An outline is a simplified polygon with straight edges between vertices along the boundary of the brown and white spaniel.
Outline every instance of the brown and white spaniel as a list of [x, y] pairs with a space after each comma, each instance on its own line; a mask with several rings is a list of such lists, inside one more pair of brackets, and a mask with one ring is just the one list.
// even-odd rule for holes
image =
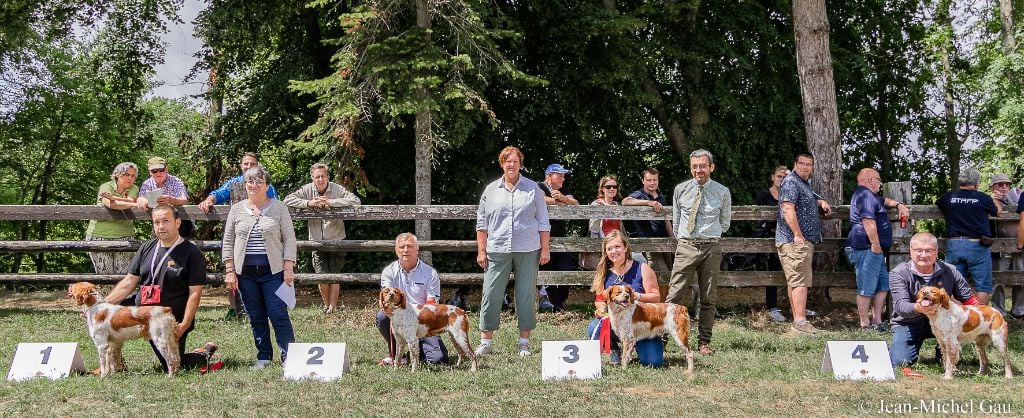
[[[392, 333], [397, 344], [395, 358], [400, 358], [407, 350], [411, 351], [410, 356], [412, 371], [416, 371], [419, 361], [419, 339], [448, 332], [459, 356], [456, 366], [461, 365], [464, 356], [468, 356], [471, 362], [471, 371], [477, 371], [477, 358], [468, 340], [469, 318], [465, 311], [455, 306], [440, 304], [428, 304], [407, 306], [405, 293], [400, 289], [393, 287], [385, 287], [379, 293], [379, 305], [383, 312], [390, 318]], [[400, 362], [394, 361], [396, 369]]]
[[660, 337], [665, 334], [671, 335], [686, 356], [687, 368], [688, 372], [692, 372], [694, 367], [693, 354], [688, 345], [689, 329], [689, 318], [686, 307], [671, 303], [651, 303], [639, 302], [637, 294], [631, 287], [624, 285], [613, 285], [603, 290], [603, 297], [606, 302], [612, 328], [618, 337], [622, 346], [622, 368], [626, 369], [631, 360], [638, 340], [655, 337]]
[[121, 350], [125, 341], [140, 338], [152, 341], [168, 364], [168, 377], [173, 376], [180, 366], [178, 341], [175, 333], [176, 321], [169, 307], [156, 306], [134, 307], [115, 305], [105, 302], [97, 286], [87, 282], [78, 282], [69, 286], [68, 295], [83, 310], [90, 336], [97, 348], [101, 376], [106, 377], [111, 373], [125, 369]]
[[978, 305], [965, 306], [950, 297], [942, 287], [925, 286], [917, 292], [917, 302], [924, 310], [942, 353], [945, 379], [951, 379], [956, 369], [962, 344], [974, 342], [979, 358], [979, 374], [986, 373], [988, 360], [986, 348], [991, 341], [1003, 358], [1005, 378], [1012, 378], [1012, 369], [1007, 352], [1008, 326], [1001, 313], [988, 306]]

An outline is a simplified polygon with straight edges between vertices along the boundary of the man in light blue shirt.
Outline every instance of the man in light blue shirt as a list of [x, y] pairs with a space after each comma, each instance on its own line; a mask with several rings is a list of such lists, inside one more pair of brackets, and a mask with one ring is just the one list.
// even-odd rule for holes
[[731, 221], [731, 195], [729, 189], [709, 177], [715, 168], [712, 155], [709, 151], [701, 149], [690, 153], [690, 167], [693, 178], [676, 186], [673, 197], [673, 224], [677, 244], [668, 293], [667, 301], [681, 305], [685, 303], [686, 290], [692, 286], [695, 278], [699, 289], [699, 352], [704, 356], [714, 355], [710, 344], [717, 300], [717, 282], [722, 256], [719, 240], [724, 232], [729, 229]]

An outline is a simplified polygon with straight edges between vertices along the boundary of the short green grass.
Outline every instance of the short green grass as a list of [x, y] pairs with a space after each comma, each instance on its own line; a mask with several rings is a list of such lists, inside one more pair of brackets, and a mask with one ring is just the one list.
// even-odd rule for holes
[[[426, 367], [413, 375], [407, 367], [397, 370], [376, 366], [386, 348], [374, 325], [373, 293], [367, 290], [339, 313], [327, 317], [308, 304], [291, 312], [298, 339], [304, 342], [347, 342], [352, 353], [353, 367], [342, 379], [333, 382], [283, 381], [279, 364], [259, 372], [248, 369], [256, 357], [248, 324], [223, 320], [223, 307], [201, 307], [196, 331], [190, 335], [190, 347], [212, 339], [220, 344], [218, 355], [228, 367], [209, 376], [187, 371], [169, 380], [156, 370], [156, 361], [147, 343], [138, 340], [125, 346], [128, 371], [106, 379], [81, 374], [57, 381], [0, 382], [0, 415], [63, 416], [153, 415], [158, 416], [306, 416], [315, 415], [398, 416], [616, 416], [799, 415], [806, 416], [874, 414], [885, 408], [921, 413], [921, 402], [951, 411], [957, 401], [961, 412], [983, 413], [988, 408], [1008, 408], [1011, 415], [1024, 415], [1024, 378], [1002, 379], [1002, 360], [995, 360], [990, 374], [976, 377], [977, 358], [972, 348], [966, 348], [959, 375], [952, 381], [941, 380], [942, 367], [927, 354], [923, 363], [915, 366], [926, 378], [878, 382], [837, 381], [819, 370], [825, 340], [888, 339], [888, 335], [850, 329], [848, 304], [815, 321], [830, 331], [814, 337], [792, 334], [787, 325], [771, 323], [763, 312], [740, 303], [723, 309], [715, 328], [716, 356], [696, 358], [696, 371], [688, 376], [681, 354], [671, 343], [667, 357], [671, 367], [661, 369], [604, 367], [603, 378], [589, 381], [541, 381], [539, 340], [582, 339], [591, 308], [584, 303], [575, 304], [569, 313], [542, 314], [534, 338], [535, 355], [523, 359], [515, 355], [514, 318], [505, 316], [496, 338], [496, 354], [482, 358], [479, 373], [470, 373], [467, 367]], [[0, 372], [5, 378], [17, 342], [78, 342], [88, 368], [97, 367], [95, 347], [89, 342], [82, 318], [67, 304], [51, 304], [48, 309], [17, 307], [0, 303], [0, 337]], [[1011, 351], [1016, 373], [1024, 366], [1024, 334], [1018, 321], [1012, 324]], [[27, 298], [33, 300], [58, 299], [59, 293], [51, 292]], [[24, 298], [24, 294], [0, 292], [0, 301]], [[479, 340], [474, 332], [470, 340], [475, 347]], [[924, 353], [930, 353], [934, 344], [927, 344]]]

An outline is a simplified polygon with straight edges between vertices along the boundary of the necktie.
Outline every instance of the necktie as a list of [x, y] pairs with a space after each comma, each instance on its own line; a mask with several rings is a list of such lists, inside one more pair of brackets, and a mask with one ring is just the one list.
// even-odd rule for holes
[[689, 222], [687, 230], [687, 234], [691, 236], [694, 233], [697, 221], [698, 214], [702, 197], [703, 186], [698, 186], [698, 190], [689, 213]]

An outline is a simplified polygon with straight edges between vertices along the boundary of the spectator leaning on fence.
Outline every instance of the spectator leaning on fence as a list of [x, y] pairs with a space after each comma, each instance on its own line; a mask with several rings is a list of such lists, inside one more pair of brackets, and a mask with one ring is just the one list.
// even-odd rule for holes
[[[99, 186], [96, 203], [113, 210], [125, 210], [134, 208], [139, 189], [135, 184], [138, 172], [137, 166], [131, 162], [122, 162], [115, 167], [111, 175], [111, 180]], [[134, 233], [132, 220], [112, 220], [108, 221], [90, 220], [85, 235], [85, 241], [109, 240], [126, 241], [133, 239]], [[134, 252], [90, 252], [89, 255], [96, 274], [122, 274], [126, 272]]]
[[[226, 180], [220, 187], [213, 191], [201, 202], [198, 205], [203, 212], [208, 213], [210, 209], [214, 204], [219, 205], [227, 203], [231, 201], [231, 193], [232, 185], [239, 183], [244, 184], [243, 174]], [[246, 173], [248, 169], [259, 165], [258, 156], [252, 152], [245, 152], [242, 157], [239, 165], [241, 173]], [[278, 195], [273, 185], [269, 185], [267, 189], [267, 197], [277, 199]]]
[[[395, 241], [395, 253], [398, 259], [385, 267], [381, 274], [380, 280], [381, 288], [392, 287], [400, 289], [406, 294], [406, 306], [437, 303], [440, 296], [440, 280], [437, 271], [432, 267], [418, 258], [419, 245], [417, 237], [411, 233], [403, 233], [398, 235]], [[432, 364], [446, 363], [448, 359], [448, 352], [440, 337], [436, 335], [420, 339], [420, 360]], [[391, 333], [391, 319], [380, 309], [376, 316], [376, 326], [387, 343], [388, 355], [380, 361], [380, 365], [392, 365], [394, 361], [407, 362], [407, 358], [395, 359], [396, 342]]]
[[[153, 157], [148, 160], [147, 167], [151, 176], [142, 183], [137, 201], [137, 206], [144, 209], [148, 206], [154, 207], [158, 205], [165, 205], [178, 206], [187, 204], [188, 193], [184, 182], [179, 178], [168, 173], [166, 160], [162, 157]], [[155, 202], [151, 203], [148, 195], [146, 194], [157, 190], [161, 191]]]
[[294, 268], [297, 250], [293, 224], [287, 207], [279, 200], [268, 198], [269, 174], [262, 166], [254, 166], [244, 173], [248, 198], [231, 206], [225, 225], [221, 256], [225, 266], [225, 285], [230, 289], [238, 289], [243, 303], [248, 313], [256, 347], [258, 351], [254, 369], [261, 369], [269, 365], [273, 356], [269, 326], [272, 322], [283, 362], [287, 355], [288, 345], [296, 340], [285, 302], [275, 293], [282, 285], [293, 286], [295, 277]]
[[914, 364], [918, 359], [923, 341], [929, 338], [934, 338], [926, 311], [935, 307], [927, 308], [922, 306], [916, 301], [917, 293], [922, 287], [929, 286], [941, 287], [953, 298], [965, 305], [979, 305], [978, 299], [973, 296], [967, 282], [954, 266], [937, 260], [938, 243], [936, 237], [926, 231], [913, 235], [910, 241], [910, 260], [895, 266], [889, 275], [893, 308], [891, 321], [892, 341], [890, 352], [891, 363], [895, 367], [902, 367], [905, 375], [918, 377], [921, 375], [905, 367]]
[[[566, 169], [560, 164], [550, 164], [545, 170], [545, 181], [537, 184], [544, 194], [544, 200], [547, 205], [578, 206], [579, 202], [574, 197], [565, 182], [566, 175], [571, 173], [571, 170]], [[545, 270], [556, 271], [575, 271], [579, 260], [575, 252], [557, 252], [552, 254], [550, 262], [545, 265]], [[550, 304], [549, 309], [556, 312], [562, 310], [569, 295], [569, 286], [546, 285], [542, 290], [547, 295]], [[566, 220], [550, 220], [551, 228], [550, 237], [566, 237]]]
[[693, 178], [676, 186], [673, 196], [673, 221], [677, 242], [667, 301], [683, 305], [690, 288], [696, 283], [699, 291], [699, 319], [698, 352], [706, 356], [713, 355], [711, 341], [716, 311], [717, 293], [717, 277], [720, 273], [722, 254], [719, 240], [731, 225], [731, 194], [728, 188], [710, 178], [715, 168], [712, 154], [706, 150], [700, 149], [690, 153], [690, 167]]
[[877, 194], [881, 187], [880, 174], [874, 169], [864, 168], [857, 175], [857, 186], [851, 198], [849, 219], [851, 227], [844, 251], [850, 263], [854, 266], [857, 285], [856, 301], [860, 328], [871, 328], [884, 332], [888, 328], [881, 320], [889, 289], [889, 276], [886, 264], [886, 258], [893, 241], [893, 232], [887, 208], [897, 208], [900, 216], [909, 216], [909, 210], [906, 205], [893, 199], [882, 197]]
[[955, 266], [962, 276], [967, 277], [974, 281], [977, 296], [981, 304], [988, 305], [993, 289], [992, 270], [992, 261], [990, 248], [992, 235], [988, 216], [997, 216], [1001, 209], [1001, 205], [986, 194], [977, 190], [981, 175], [976, 169], [968, 167], [961, 170], [959, 177], [959, 190], [942, 194], [936, 202], [946, 221], [946, 254], [945, 261]]
[[[325, 164], [317, 163], [311, 166], [310, 173], [312, 181], [285, 197], [284, 203], [289, 207], [318, 209], [360, 206], [361, 201], [358, 197], [339, 184], [329, 181], [329, 170]], [[346, 236], [344, 222], [339, 219], [309, 219], [308, 224], [308, 239], [317, 241], [332, 240], [343, 240]], [[312, 256], [313, 268], [316, 273], [341, 273], [345, 262], [345, 252], [313, 251]], [[337, 307], [340, 290], [340, 283], [319, 284], [319, 289], [324, 306], [324, 312], [331, 315]]]
[[500, 152], [498, 160], [503, 172], [502, 177], [488, 184], [480, 197], [477, 213], [476, 238], [478, 251], [477, 262], [485, 270], [480, 315], [481, 342], [475, 354], [480, 355], [492, 353], [492, 335], [499, 326], [501, 304], [511, 272], [515, 270], [515, 301], [519, 332], [519, 356], [530, 356], [529, 337], [536, 324], [536, 284], [539, 264], [546, 264], [550, 259], [550, 225], [544, 195], [537, 183], [520, 175], [523, 161], [523, 153], [515, 146], [508, 146]]
[[[651, 167], [647, 167], [641, 172], [642, 188], [633, 192], [622, 200], [622, 206], [647, 206], [652, 208], [655, 213], [660, 212], [663, 207], [668, 206], [666, 196], [659, 191], [660, 175], [658, 169]], [[634, 227], [630, 237], [650, 238], [673, 237], [672, 223], [662, 220], [638, 220], [633, 222]], [[644, 255], [655, 271], [671, 271], [674, 257], [673, 253], [661, 252], [649, 252]]]
[[[756, 205], [778, 207], [779, 190], [782, 182], [790, 170], [785, 165], [779, 165], [773, 170], [770, 179], [772, 185], [767, 189], [757, 192], [754, 201]], [[786, 317], [778, 307], [778, 286], [765, 286], [765, 306], [771, 318], [777, 322], [786, 322]], [[776, 220], [763, 220], [758, 223], [754, 234], [754, 238], [775, 238]], [[781, 271], [781, 266], [777, 254], [762, 254], [758, 258], [764, 261], [765, 267], [771, 271]]]
[[806, 302], [809, 288], [812, 284], [812, 265], [814, 244], [821, 243], [821, 222], [818, 211], [819, 206], [827, 217], [832, 214], [831, 206], [812, 190], [809, 181], [813, 173], [814, 163], [813, 155], [806, 153], [802, 153], [797, 156], [793, 170], [782, 182], [779, 195], [780, 209], [777, 219], [776, 244], [781, 264], [788, 283], [787, 289], [793, 317], [792, 330], [813, 335], [818, 331], [807, 319]]
[[[133, 306], [169, 306], [178, 324], [175, 329], [182, 368], [189, 369], [207, 365], [217, 346], [210, 341], [188, 355], [184, 353], [188, 335], [195, 327], [195, 315], [201, 300], [203, 288], [207, 281], [207, 269], [205, 257], [196, 245], [180, 236], [178, 232], [181, 221], [175, 208], [168, 205], [158, 205], [151, 213], [155, 238], [144, 243], [135, 254], [126, 275], [104, 299], [109, 303]], [[140, 293], [129, 299], [129, 294], [138, 286], [158, 286], [157, 298], [144, 299]], [[166, 372], [167, 364], [152, 342], [153, 350]]]
[[[1024, 196], [1021, 189], [1012, 186], [1010, 177], [1006, 174], [998, 173], [993, 175], [990, 184], [990, 188], [993, 200], [999, 202], [1002, 209], [1000, 213], [1005, 212], [1008, 206], [1016, 205], [1016, 211], [1021, 213], [1020, 200]], [[1008, 314], [1015, 318], [1024, 318], [1024, 286], [1015, 285], [1010, 287], [1012, 291], [1010, 309], [1005, 308], [1005, 285], [995, 285], [992, 297], [992, 306], [1004, 314]], [[1019, 252], [994, 254], [993, 257], [996, 261], [996, 271], [1024, 271], [1024, 256]], [[1018, 230], [1019, 221], [997, 220], [994, 226], [994, 238], [1019, 238]]]

